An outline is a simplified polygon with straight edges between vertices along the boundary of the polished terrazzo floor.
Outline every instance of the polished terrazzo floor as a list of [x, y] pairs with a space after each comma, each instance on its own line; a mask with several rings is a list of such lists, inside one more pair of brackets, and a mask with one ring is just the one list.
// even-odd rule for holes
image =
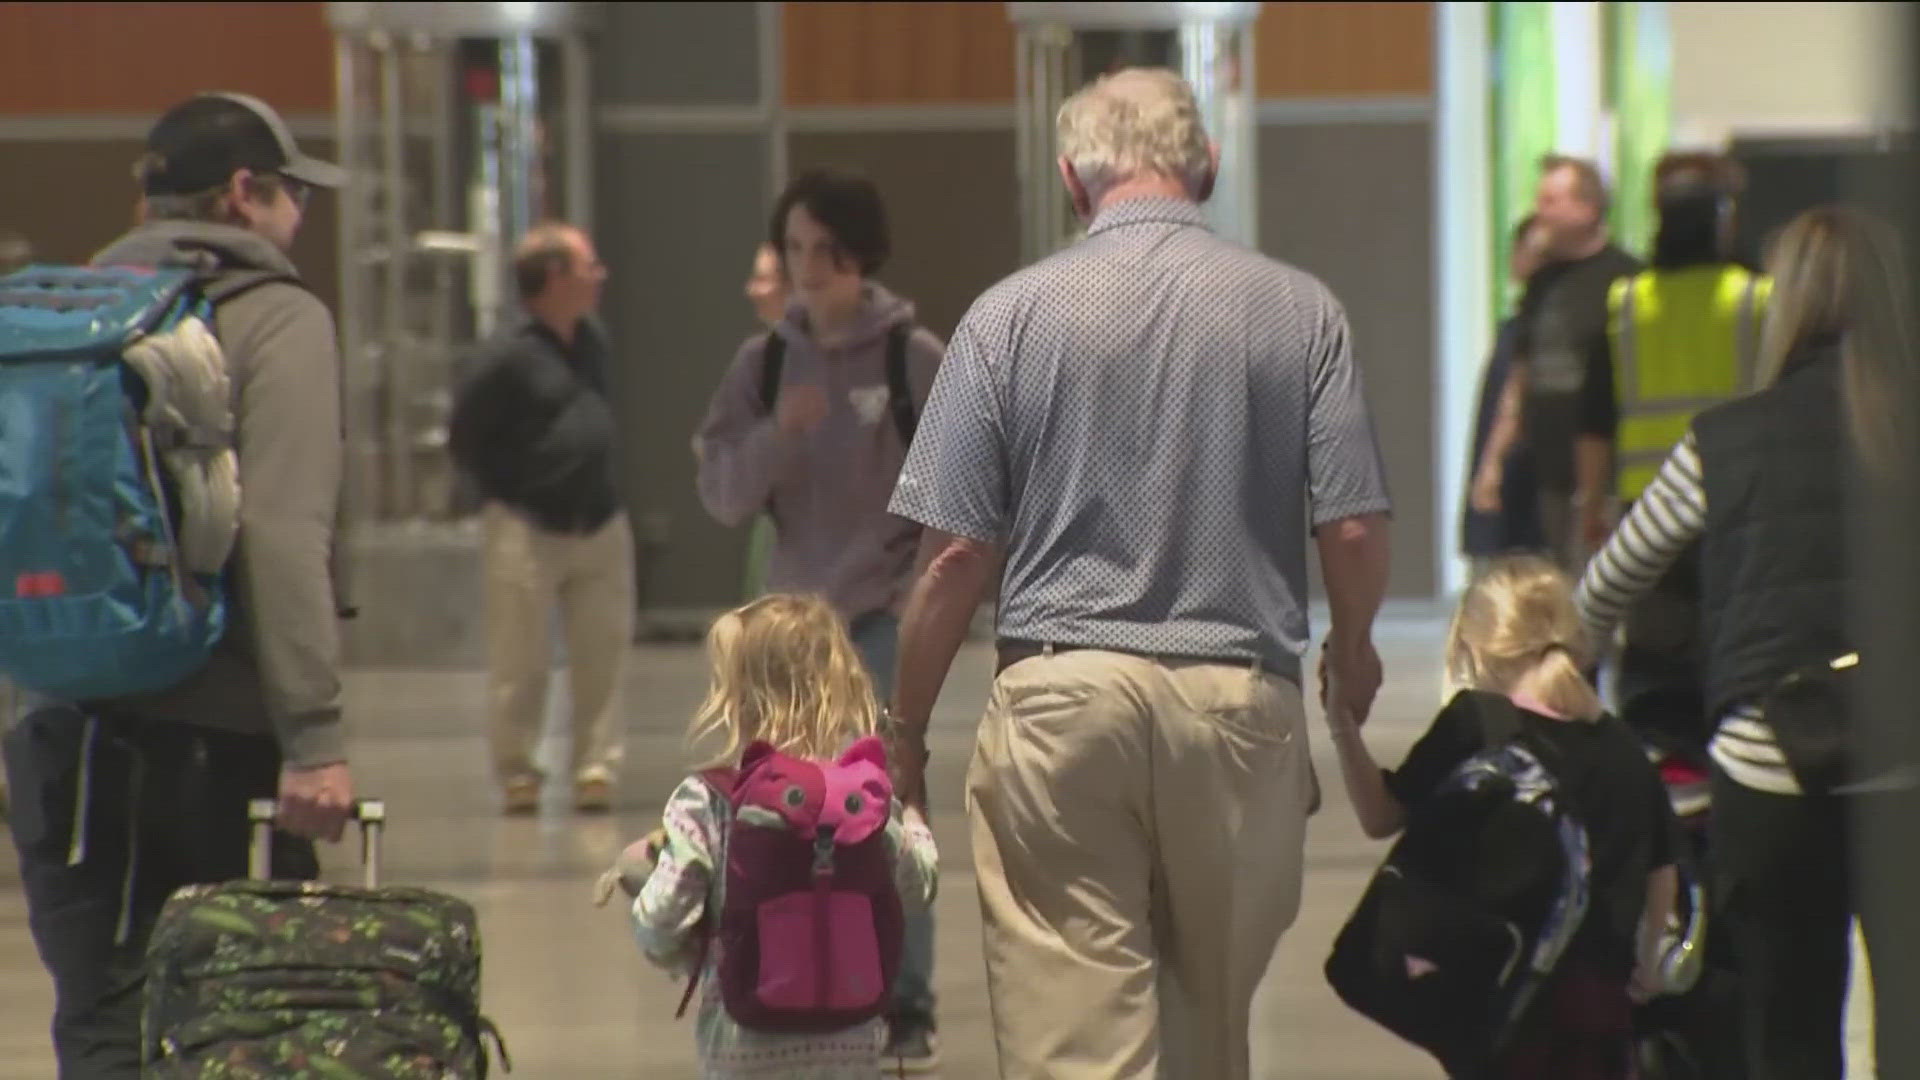
[[[501, 1025], [514, 1056], [514, 1077], [541, 1080], [691, 1079], [691, 1031], [673, 1018], [679, 988], [640, 960], [617, 909], [591, 906], [590, 883], [615, 851], [658, 821], [652, 816], [684, 768], [683, 727], [704, 688], [704, 662], [692, 646], [649, 646], [636, 651], [629, 678], [630, 768], [615, 815], [581, 819], [551, 800], [536, 819], [503, 819], [490, 784], [481, 721], [483, 678], [477, 673], [367, 671], [351, 677], [356, 777], [364, 793], [385, 797], [391, 816], [386, 880], [446, 890], [469, 899], [480, 910], [485, 946], [484, 1007]], [[1342, 1007], [1319, 972], [1329, 943], [1384, 849], [1362, 837], [1340, 790], [1330, 748], [1314, 715], [1314, 752], [1328, 789], [1327, 805], [1309, 831], [1304, 905], [1299, 920], [1280, 946], [1255, 1007], [1254, 1074], [1263, 1080], [1396, 1080], [1439, 1076], [1428, 1060]], [[932, 736], [935, 830], [943, 848], [937, 971], [946, 1077], [969, 1080], [994, 1076], [976, 906], [959, 786], [992, 667], [988, 649], [975, 643], [961, 657], [938, 710]], [[33, 953], [11, 848], [0, 855], [0, 1079], [53, 1077], [45, 1033], [52, 990]], [[1424, 727], [1438, 694], [1439, 620], [1409, 615], [1384, 622], [1379, 638], [1389, 677], [1370, 731], [1377, 756], [1395, 761]], [[347, 873], [355, 852], [346, 846], [327, 855], [331, 872]], [[1855, 1080], [1873, 1075], [1863, 1062], [1851, 1072]]]

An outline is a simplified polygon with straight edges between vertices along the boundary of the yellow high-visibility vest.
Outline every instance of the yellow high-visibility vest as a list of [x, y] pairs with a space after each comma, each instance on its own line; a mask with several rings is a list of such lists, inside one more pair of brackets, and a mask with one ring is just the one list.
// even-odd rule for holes
[[1733, 265], [1706, 265], [1672, 270], [1652, 269], [1614, 282], [1609, 292], [1609, 334], [1620, 417], [1615, 446], [1618, 495], [1632, 501], [1645, 489], [1701, 410], [1756, 389], [1760, 328], [1772, 285], [1771, 279]]

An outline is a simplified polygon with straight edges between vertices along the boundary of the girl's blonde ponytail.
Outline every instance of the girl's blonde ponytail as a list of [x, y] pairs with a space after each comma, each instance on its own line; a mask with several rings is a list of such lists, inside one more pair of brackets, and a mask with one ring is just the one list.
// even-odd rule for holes
[[1453, 619], [1447, 647], [1447, 666], [1450, 680], [1462, 686], [1502, 693], [1513, 693], [1524, 677], [1541, 704], [1570, 719], [1595, 721], [1604, 714], [1603, 704], [1581, 670], [1591, 655], [1566, 576], [1545, 559], [1523, 555], [1498, 561], [1466, 592]]
[[1604, 712], [1604, 706], [1596, 690], [1585, 676], [1573, 655], [1564, 648], [1555, 646], [1549, 650], [1536, 677], [1534, 689], [1541, 702], [1558, 714], [1571, 719], [1592, 721], [1600, 718]]

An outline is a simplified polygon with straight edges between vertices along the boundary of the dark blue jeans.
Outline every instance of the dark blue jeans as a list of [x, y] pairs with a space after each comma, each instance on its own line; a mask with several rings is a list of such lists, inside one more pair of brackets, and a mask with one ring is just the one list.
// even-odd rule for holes
[[[138, 1080], [141, 1070], [141, 1014], [147, 942], [163, 903], [180, 886], [246, 877], [249, 845], [248, 800], [277, 794], [280, 756], [272, 737], [229, 734], [172, 723], [93, 723], [69, 707], [48, 707], [25, 716], [5, 736], [4, 757], [11, 798], [9, 822], [21, 869], [32, 937], [57, 990], [52, 1034], [61, 1080]], [[313, 878], [318, 869], [312, 844], [278, 835], [272, 850], [276, 878]]]
[[[900, 971], [894, 986], [890, 1020], [933, 1024], [936, 1001], [932, 986], [934, 925], [931, 907], [922, 908], [910, 904], [906, 915], [904, 949]], [[875, 685], [876, 693], [883, 704], [891, 701], [899, 632], [899, 619], [888, 611], [870, 613], [853, 620], [850, 630], [853, 641]]]

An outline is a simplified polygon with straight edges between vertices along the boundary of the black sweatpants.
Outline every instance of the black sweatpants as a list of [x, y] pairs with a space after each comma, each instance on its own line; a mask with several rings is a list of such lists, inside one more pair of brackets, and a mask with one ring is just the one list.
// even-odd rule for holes
[[1855, 885], [1852, 815], [1863, 809], [1907, 815], [1916, 804], [1912, 795], [1786, 796], [1763, 792], [1735, 783], [1716, 767], [1712, 779], [1711, 849], [1719, 913], [1729, 932], [1738, 977], [1743, 1038], [1749, 1080], [1842, 1080], [1845, 1072], [1844, 1013], [1850, 972], [1852, 919], [1859, 914], [1875, 985], [1875, 1044], [1880, 1061], [1910, 1060], [1916, 1018], [1898, 1014], [1892, 1003], [1913, 1001], [1916, 949], [1920, 947], [1920, 912], [1893, 910], [1880, 903], [1862, 903]]
[[[245, 878], [249, 845], [248, 800], [276, 794], [281, 761], [275, 740], [178, 725], [89, 719], [69, 707], [51, 707], [24, 717], [5, 737], [4, 755], [11, 794], [10, 826], [17, 849], [35, 944], [56, 985], [56, 1006], [52, 1034], [62, 1080], [137, 1080], [140, 1074], [140, 1026], [146, 945], [163, 902], [180, 886]], [[272, 870], [277, 878], [311, 878], [318, 874], [313, 845], [276, 835]]]

